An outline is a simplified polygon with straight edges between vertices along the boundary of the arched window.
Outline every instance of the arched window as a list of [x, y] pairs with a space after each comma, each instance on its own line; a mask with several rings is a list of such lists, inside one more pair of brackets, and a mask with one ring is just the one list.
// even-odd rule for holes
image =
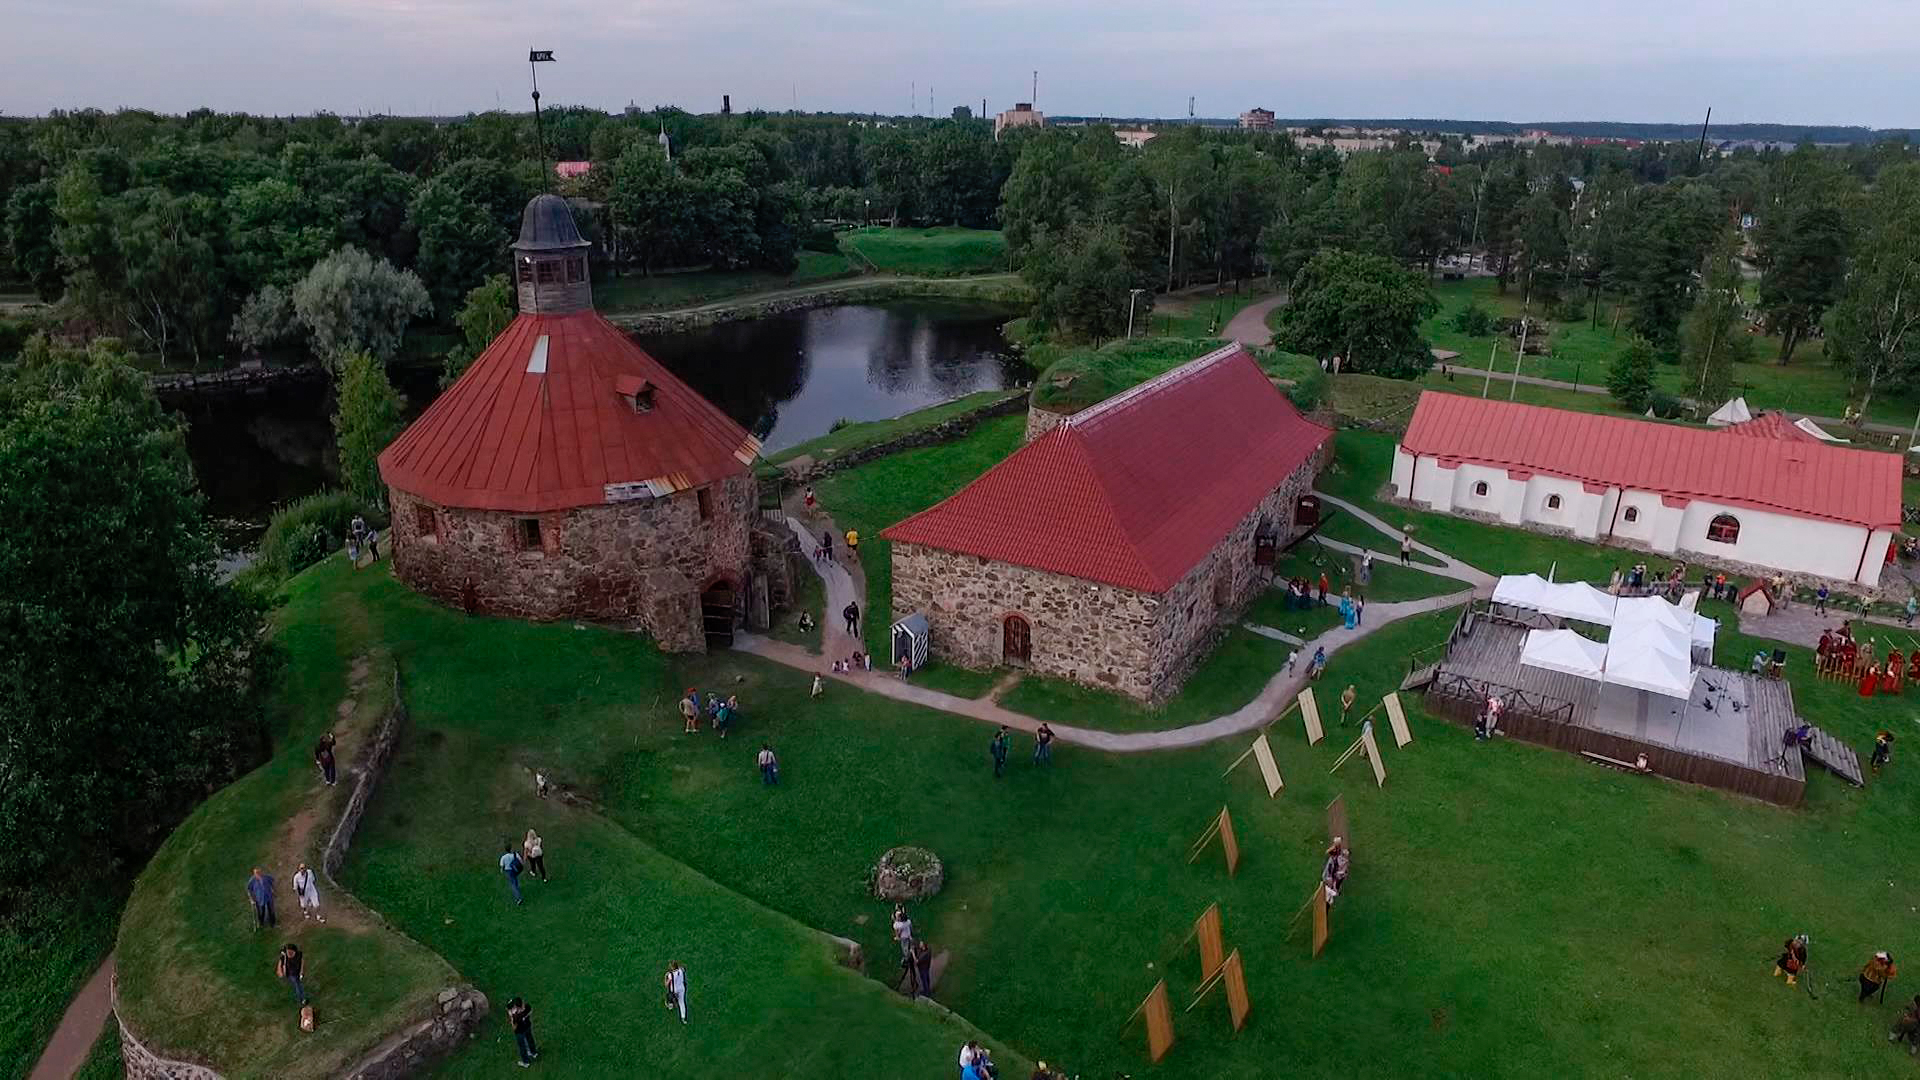
[[1736, 543], [1739, 535], [1740, 525], [1737, 519], [1730, 514], [1721, 514], [1712, 519], [1707, 529], [1706, 536], [1707, 540], [1730, 544]]
[[1637, 522], [1639, 515], [1638, 507], [1628, 507], [1624, 513], [1624, 520], [1629, 523]]
[[1483, 497], [1487, 495], [1489, 491], [1489, 486], [1487, 482], [1482, 481], [1476, 483], [1473, 488], [1473, 494], [1478, 497]]
[[1561, 496], [1557, 494], [1548, 495], [1546, 502], [1546, 509], [1551, 510], [1558, 510], [1561, 506]]

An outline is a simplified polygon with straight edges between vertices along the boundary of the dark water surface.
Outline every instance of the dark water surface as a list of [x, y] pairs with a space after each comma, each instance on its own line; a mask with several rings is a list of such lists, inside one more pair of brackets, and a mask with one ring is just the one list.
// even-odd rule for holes
[[[699, 331], [638, 338], [644, 348], [776, 451], [828, 432], [836, 420], [864, 421], [887, 418], [976, 391], [1012, 385], [1029, 377], [1020, 361], [1007, 355], [1000, 328], [1013, 313], [991, 306], [920, 302], [823, 308], [719, 325]], [[327, 384], [318, 380], [252, 394], [193, 401], [178, 408], [189, 421], [188, 448], [212, 515], [232, 522], [229, 533], [242, 541], [258, 530], [275, 507], [338, 482]], [[392, 379], [407, 398], [406, 418], [416, 417], [438, 395], [438, 368], [393, 368]]]

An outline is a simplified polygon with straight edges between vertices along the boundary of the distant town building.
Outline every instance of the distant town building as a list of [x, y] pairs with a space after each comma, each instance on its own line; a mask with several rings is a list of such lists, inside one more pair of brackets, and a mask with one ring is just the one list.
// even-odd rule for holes
[[994, 134], [997, 141], [1003, 132], [1010, 128], [1028, 126], [1044, 126], [1045, 122], [1044, 114], [1036, 111], [1031, 103], [1016, 103], [1013, 109], [1001, 112], [996, 116]]
[[592, 168], [592, 161], [562, 161], [556, 163], [554, 167], [555, 174], [562, 179], [571, 179], [580, 177], [589, 173]]
[[394, 574], [410, 587], [466, 611], [539, 620], [610, 620], [643, 629], [664, 651], [684, 652], [728, 644], [746, 605], [749, 581], [784, 559], [755, 560], [756, 489], [751, 471], [759, 441], [643, 351], [627, 334], [594, 311], [587, 261], [590, 244], [580, 234], [565, 199], [546, 193], [528, 203], [512, 256], [520, 313], [471, 366], [378, 456], [389, 495]]
[[1013, 666], [1154, 702], [1169, 697], [1196, 666], [1221, 625], [1232, 623], [1271, 577], [1270, 563], [1319, 513], [1310, 495], [1314, 478], [1327, 459], [1332, 432], [1303, 418], [1242, 346], [1232, 344], [1071, 415], [948, 499], [883, 531], [892, 544], [892, 613], [925, 617], [936, 658], [965, 667]]
[[1115, 130], [1115, 136], [1123, 146], [1132, 149], [1139, 149], [1156, 137], [1156, 133], [1148, 130]]
[[1256, 107], [1240, 114], [1239, 121], [1240, 126], [1243, 130], [1270, 131], [1275, 129], [1275, 113], [1269, 110]]

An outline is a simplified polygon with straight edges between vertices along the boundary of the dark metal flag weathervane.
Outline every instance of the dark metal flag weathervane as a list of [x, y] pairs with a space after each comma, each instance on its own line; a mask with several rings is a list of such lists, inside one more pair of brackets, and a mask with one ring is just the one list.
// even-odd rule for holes
[[[556, 61], [552, 50], [529, 50], [530, 72], [532, 76], [532, 98], [536, 127], [536, 138], [542, 171], [548, 171], [544, 145], [544, 137], [540, 109], [540, 96], [537, 79], [537, 63]], [[551, 172], [548, 172], [548, 184], [551, 188]]]

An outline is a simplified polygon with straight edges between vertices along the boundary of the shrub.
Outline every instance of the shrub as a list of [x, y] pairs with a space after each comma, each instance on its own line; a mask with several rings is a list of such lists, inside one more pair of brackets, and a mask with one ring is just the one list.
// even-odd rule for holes
[[1676, 397], [1663, 391], [1656, 390], [1649, 396], [1648, 403], [1656, 417], [1663, 419], [1673, 419], [1679, 417], [1683, 410], [1682, 402]]
[[1469, 336], [1480, 337], [1490, 335], [1496, 329], [1496, 322], [1492, 314], [1476, 301], [1470, 301], [1465, 307], [1455, 313], [1452, 319], [1452, 326], [1455, 331]]
[[352, 519], [356, 513], [364, 513], [375, 526], [384, 524], [346, 492], [337, 490], [321, 492], [296, 500], [274, 513], [262, 538], [255, 564], [261, 574], [273, 581], [283, 580], [320, 561], [343, 545]]
[[839, 250], [839, 239], [830, 227], [823, 225], [816, 225], [807, 230], [801, 241], [801, 247], [806, 250], [835, 255]]

